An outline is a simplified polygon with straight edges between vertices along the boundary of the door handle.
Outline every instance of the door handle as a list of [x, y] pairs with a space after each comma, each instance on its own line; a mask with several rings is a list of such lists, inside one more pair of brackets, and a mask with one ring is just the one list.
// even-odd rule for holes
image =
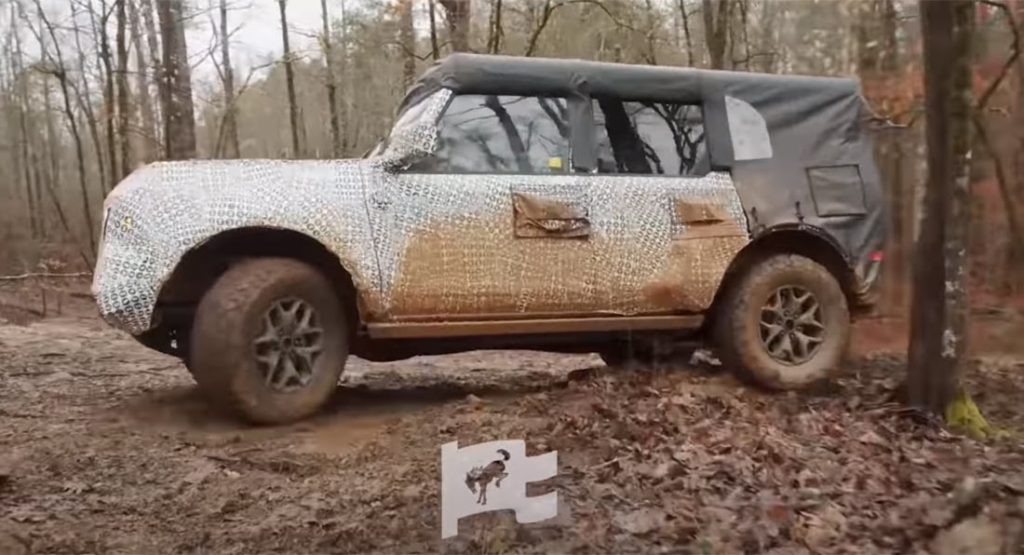
[[584, 238], [590, 235], [590, 223], [588, 211], [585, 205], [553, 199], [522, 192], [513, 192], [513, 203], [515, 236], [523, 238], [537, 237], [558, 238]]

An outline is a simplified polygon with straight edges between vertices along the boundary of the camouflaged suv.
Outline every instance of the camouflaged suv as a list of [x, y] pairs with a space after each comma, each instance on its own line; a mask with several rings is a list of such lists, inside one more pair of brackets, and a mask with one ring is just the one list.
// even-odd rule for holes
[[486, 348], [521, 348], [568, 352], [599, 352], [611, 364], [648, 353], [656, 341], [709, 340], [724, 365], [760, 385], [787, 390], [820, 380], [838, 365], [848, 339], [851, 315], [870, 304], [883, 241], [882, 193], [856, 81], [560, 60], [457, 54], [438, 62], [407, 92], [390, 135], [363, 159], [330, 161], [197, 161], [153, 164], [130, 175], [106, 200], [102, 242], [93, 288], [103, 318], [153, 349], [181, 357], [203, 390], [255, 423], [285, 422], [313, 414], [333, 392], [350, 354], [374, 361]]

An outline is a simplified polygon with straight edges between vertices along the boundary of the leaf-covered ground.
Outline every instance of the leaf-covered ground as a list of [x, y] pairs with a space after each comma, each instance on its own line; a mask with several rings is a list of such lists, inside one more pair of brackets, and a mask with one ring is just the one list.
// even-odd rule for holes
[[[606, 368], [594, 357], [515, 352], [471, 353], [373, 366], [357, 361], [326, 413], [288, 428], [250, 428], [223, 417], [200, 399], [185, 370], [173, 360], [150, 352], [91, 318], [62, 318], [25, 326], [0, 326], [0, 553], [360, 553], [364, 552], [565, 553], [1021, 553], [1024, 544], [1024, 359], [977, 358], [967, 386], [994, 426], [1010, 431], [1009, 437], [984, 443], [950, 434], [903, 411], [889, 400], [902, 375], [902, 360], [890, 355], [860, 356], [830, 388], [802, 394], [764, 394], [714, 370], [677, 367], [640, 371]], [[491, 513], [462, 520], [459, 537], [442, 542], [439, 527], [439, 446], [455, 439], [462, 445], [505, 438], [526, 438], [530, 454], [558, 450], [559, 476], [536, 487], [534, 492], [559, 491], [562, 512], [555, 521], [519, 526], [511, 513]]]

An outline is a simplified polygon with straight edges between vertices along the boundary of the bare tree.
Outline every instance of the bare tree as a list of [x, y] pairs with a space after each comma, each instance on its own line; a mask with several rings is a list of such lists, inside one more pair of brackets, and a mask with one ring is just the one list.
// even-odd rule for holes
[[921, 0], [920, 6], [925, 64], [925, 97], [927, 122], [928, 180], [923, 207], [924, 211], [914, 259], [914, 281], [908, 368], [908, 400], [912, 405], [941, 415], [956, 395], [966, 348], [966, 258], [971, 148], [970, 140], [971, 96], [971, 47], [974, 23], [974, 3], [968, 0]]
[[228, 5], [227, 0], [220, 0], [219, 9], [219, 15], [221, 56], [220, 69], [223, 87], [224, 105], [224, 112], [217, 141], [217, 153], [234, 160], [240, 156], [240, 152], [237, 119], [237, 110], [234, 72], [231, 60], [231, 40], [228, 22]]
[[39, 216], [40, 209], [36, 200], [37, 195], [32, 168], [35, 155], [33, 151], [27, 114], [29, 103], [29, 85], [27, 77], [24, 73], [23, 53], [19, 29], [16, 24], [17, 19], [16, 8], [12, 4], [11, 9], [11, 23], [10, 36], [13, 46], [11, 66], [13, 77], [15, 79], [19, 104], [18, 108], [19, 146], [19, 154], [22, 165], [21, 171], [23, 178], [29, 215], [31, 236], [35, 238], [41, 235], [41, 222]]
[[[147, 57], [142, 42], [143, 37], [140, 22], [139, 9], [134, 0], [128, 0], [128, 6], [132, 45], [136, 58], [136, 86], [138, 93], [138, 101], [141, 118], [141, 127], [142, 161], [147, 162], [153, 161], [157, 157], [158, 141], [156, 131], [155, 116], [152, 103], [150, 99], [149, 68]], [[151, 49], [151, 54], [154, 58], [158, 57], [158, 53], [155, 49]]]
[[280, 15], [283, 46], [283, 61], [285, 69], [292, 142], [292, 157], [302, 157], [302, 147], [300, 137], [300, 118], [295, 89], [295, 80], [291, 48], [290, 47], [286, 5], [288, 0], [278, 0]]
[[321, 0], [322, 18], [323, 29], [321, 39], [321, 44], [325, 60], [326, 76], [326, 88], [332, 145], [332, 153], [335, 158], [339, 158], [343, 156], [341, 131], [337, 97], [337, 86], [334, 68], [334, 53], [331, 36], [330, 21], [327, 0]]
[[[165, 86], [163, 75], [160, 36], [154, 22], [154, 13], [152, 0], [140, 0], [139, 8], [145, 28], [146, 40], [152, 63], [152, 74], [159, 92], [159, 98], [164, 98], [164, 90]], [[154, 105], [154, 120], [163, 121], [162, 100]], [[162, 141], [161, 137], [154, 134], [153, 139], [159, 145]], [[159, 132], [161, 128], [157, 126], [153, 128]]]
[[471, 15], [471, 4], [470, 0], [438, 0], [445, 10], [446, 14], [450, 41], [452, 50], [457, 52], [470, 51], [470, 38], [469, 38]]
[[706, 47], [709, 55], [711, 68], [716, 69], [724, 69], [726, 47], [729, 41], [729, 25], [733, 0], [703, 0], [703, 11], [704, 31]]
[[488, 28], [487, 52], [491, 54], [496, 54], [500, 52], [502, 38], [504, 34], [502, 20], [502, 0], [493, 0], [491, 13]]
[[120, 150], [120, 170], [117, 181], [125, 178], [132, 170], [132, 151], [129, 133], [131, 118], [131, 101], [128, 80], [127, 10], [126, 5], [129, 0], [116, 0], [116, 9], [117, 29], [116, 33], [117, 67], [116, 83], [117, 87], [117, 110], [118, 138]]
[[87, 57], [81, 41], [81, 33], [78, 23], [78, 2], [71, 2], [72, 30], [80, 68], [82, 74], [81, 87], [75, 89], [77, 103], [85, 117], [88, 130], [95, 153], [100, 184], [107, 184], [107, 160], [100, 137], [99, 124], [92, 103], [92, 97], [90, 81], [86, 74], [87, 66]]
[[691, 31], [689, 21], [689, 15], [686, 4], [686, 0], [679, 0], [679, 9], [681, 22], [686, 46], [687, 56], [687, 65], [690, 67], [694, 67], [694, 53], [691, 35]]
[[[53, 45], [54, 53], [49, 52], [41, 33], [36, 35], [39, 40], [41, 54], [47, 63], [39, 69], [57, 78], [63, 97], [63, 110], [68, 122], [75, 148], [80, 190], [82, 197], [83, 216], [86, 224], [90, 252], [95, 252], [96, 244], [91, 205], [89, 195], [82, 140], [72, 106], [72, 95], [61, 46], [56, 34], [54, 25], [50, 22], [38, 0], [34, 0], [38, 17], [45, 28], [45, 31]], [[51, 181], [47, 187], [49, 193], [61, 215], [61, 219], [66, 231], [70, 232], [70, 228], [60, 206]], [[82, 253], [87, 264], [91, 265], [90, 257]]]
[[104, 87], [103, 88], [103, 121], [110, 172], [109, 179], [105, 185], [109, 191], [117, 181], [120, 173], [118, 159], [118, 152], [116, 148], [115, 127], [115, 95], [113, 63], [108, 30], [109, 19], [114, 10], [108, 8], [106, 0], [100, 0], [100, 16], [97, 20], [90, 0], [89, 13], [92, 18], [95, 35], [99, 37], [100, 45], [100, 57]]
[[403, 60], [403, 86], [407, 89], [411, 86], [416, 76], [416, 64], [415, 47], [416, 41], [413, 17], [413, 0], [399, 0], [400, 34], [399, 41], [401, 44]]
[[164, 119], [165, 157], [170, 160], [179, 160], [195, 158], [196, 153], [196, 141], [191, 78], [191, 70], [188, 60], [184, 29], [184, 13], [182, 0], [156, 0], [163, 49], [162, 56], [162, 112]]
[[440, 50], [437, 32], [436, 17], [435, 0], [427, 0], [428, 5], [429, 27], [432, 59], [436, 61], [440, 58]]

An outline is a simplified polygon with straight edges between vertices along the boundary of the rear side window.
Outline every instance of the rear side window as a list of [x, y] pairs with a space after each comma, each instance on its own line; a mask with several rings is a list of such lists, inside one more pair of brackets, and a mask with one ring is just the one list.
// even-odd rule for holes
[[456, 173], [561, 173], [569, 169], [569, 131], [567, 102], [565, 98], [466, 94], [455, 97], [439, 121], [439, 146], [434, 155], [417, 166], [419, 170]]
[[702, 109], [699, 105], [671, 103], [594, 99], [594, 112], [598, 153], [598, 172], [610, 174], [649, 174], [671, 176], [701, 176], [710, 171]]

